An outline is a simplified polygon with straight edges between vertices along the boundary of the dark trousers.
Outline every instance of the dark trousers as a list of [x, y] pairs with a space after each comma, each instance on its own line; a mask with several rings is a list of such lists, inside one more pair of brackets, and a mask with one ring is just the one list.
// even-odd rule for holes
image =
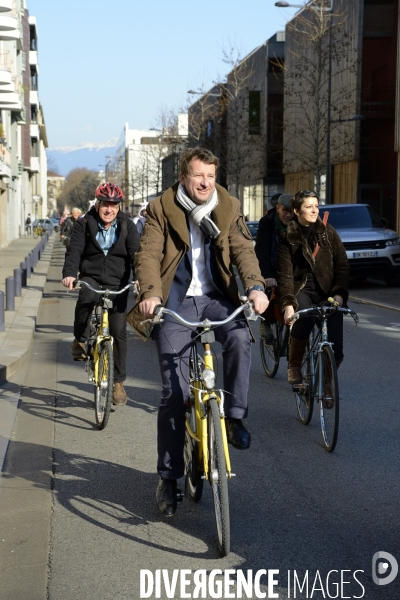
[[[113, 306], [109, 311], [109, 315], [110, 333], [113, 337], [114, 341], [113, 345], [114, 355], [114, 382], [123, 382], [126, 378], [126, 363], [127, 345], [126, 322], [128, 291], [122, 294], [111, 298], [113, 302]], [[85, 341], [89, 338], [90, 328], [90, 317], [93, 309], [98, 299], [98, 295], [84, 286], [79, 291], [79, 295], [75, 310], [74, 333], [75, 338], [80, 341]], [[102, 286], [92, 278], [84, 277], [83, 279], [96, 289], [106, 289]]]
[[[158, 472], [163, 478], [178, 479], [184, 475], [184, 463], [183, 456], [185, 425], [185, 403], [189, 393], [189, 363], [190, 347], [186, 348], [187, 344], [195, 337], [196, 332], [185, 327], [175, 321], [169, 320], [164, 323], [156, 338], [156, 342], [162, 379], [162, 392], [158, 415]], [[251, 353], [251, 338], [248, 326], [242, 313], [236, 320], [214, 330], [216, 340], [222, 344], [223, 366], [223, 388], [225, 392], [225, 415], [236, 418], [245, 418], [247, 414], [247, 397], [249, 380]], [[217, 297], [210, 294], [198, 297], [186, 297], [177, 312], [188, 321], [201, 321], [207, 318], [214, 321], [223, 320], [236, 309], [233, 305], [221, 297]]]
[[[337, 312], [328, 318], [327, 324], [329, 340], [333, 343], [333, 349], [336, 361], [343, 360], [343, 313]], [[326, 300], [328, 296], [320, 289], [308, 289], [305, 287], [300, 291], [296, 297], [299, 305], [298, 310], [300, 310], [314, 306]], [[302, 340], [307, 339], [314, 326], [315, 319], [311, 318], [301, 318], [296, 321], [291, 330], [291, 334], [295, 339]]]

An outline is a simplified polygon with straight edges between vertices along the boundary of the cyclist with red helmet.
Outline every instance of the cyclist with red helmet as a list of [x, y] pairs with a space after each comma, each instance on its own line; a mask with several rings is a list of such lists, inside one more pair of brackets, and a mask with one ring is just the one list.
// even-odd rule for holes
[[[120, 208], [124, 195], [120, 187], [115, 184], [107, 182], [98, 186], [95, 193], [96, 203], [82, 218], [77, 220], [71, 234], [70, 244], [65, 257], [62, 284], [69, 289], [73, 288], [73, 283], [77, 276], [86, 281], [95, 288], [118, 290], [127, 285], [131, 274], [135, 253], [139, 247], [140, 237], [134, 224]], [[127, 293], [115, 297], [109, 314], [110, 324], [110, 332], [114, 339], [114, 389], [113, 400], [115, 405], [125, 405], [128, 399], [123, 384], [126, 374], [127, 337], [126, 333]], [[74, 331], [74, 339], [71, 349], [71, 354], [74, 360], [85, 360], [85, 342], [88, 338], [90, 316], [98, 295], [84, 286], [80, 290], [75, 310]]]

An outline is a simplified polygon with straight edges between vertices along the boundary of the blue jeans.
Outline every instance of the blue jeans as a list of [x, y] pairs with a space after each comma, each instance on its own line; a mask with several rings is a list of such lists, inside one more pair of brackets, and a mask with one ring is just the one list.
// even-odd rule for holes
[[[162, 392], [158, 415], [158, 459], [157, 470], [161, 477], [169, 479], [178, 479], [184, 475], [184, 464], [183, 455], [185, 428], [185, 403], [189, 393], [189, 363], [190, 347], [186, 347], [196, 335], [195, 331], [187, 328], [175, 321], [167, 320], [163, 324], [156, 338], [156, 342], [162, 380]], [[247, 417], [247, 400], [251, 355], [251, 334], [242, 313], [237, 319], [214, 330], [216, 340], [222, 344], [223, 366], [223, 388], [225, 392], [225, 414], [230, 417], [241, 419]], [[234, 306], [219, 295], [211, 294], [198, 297], [186, 297], [177, 311], [187, 321], [201, 321], [207, 318], [213, 321], [223, 320], [235, 310]]]

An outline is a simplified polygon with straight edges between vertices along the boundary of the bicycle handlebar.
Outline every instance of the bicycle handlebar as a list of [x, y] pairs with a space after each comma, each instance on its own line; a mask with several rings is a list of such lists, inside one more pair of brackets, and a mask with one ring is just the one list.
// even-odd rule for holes
[[83, 280], [76, 279], [73, 285], [75, 290], [79, 290], [82, 284], [84, 284], [87, 288], [96, 293], [100, 295], [118, 295], [124, 292], [130, 288], [133, 290], [134, 282], [128, 284], [122, 289], [118, 291], [113, 291], [108, 289], [102, 290], [98, 290], [92, 287], [90, 284]]
[[161, 304], [155, 307], [154, 312], [154, 318], [143, 321], [141, 325], [150, 322], [157, 324], [162, 322], [162, 315], [165, 314], [170, 315], [183, 325], [189, 328], [199, 328], [197, 327], [207, 328], [220, 326], [228, 323], [234, 319], [238, 315], [243, 312], [247, 312], [247, 316], [250, 320], [254, 320], [254, 315], [257, 319], [260, 315], [255, 315], [252, 301], [247, 301], [239, 307], [228, 317], [224, 320], [220, 321], [210, 321], [207, 319], [201, 322], [191, 322], [187, 321], [174, 311], [166, 308]]
[[332, 314], [337, 311], [341, 312], [345, 314], [350, 314], [357, 325], [358, 321], [358, 315], [353, 310], [336, 305], [326, 305], [322, 304], [324, 305], [314, 306], [309, 308], [303, 309], [294, 313], [290, 319], [290, 323], [293, 324], [300, 318], [313, 316], [322, 319]]

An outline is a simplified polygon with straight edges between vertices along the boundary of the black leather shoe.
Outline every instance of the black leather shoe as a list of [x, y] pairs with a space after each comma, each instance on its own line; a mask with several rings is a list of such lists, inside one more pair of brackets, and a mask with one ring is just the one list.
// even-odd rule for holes
[[225, 421], [228, 441], [234, 448], [239, 449], [249, 449], [251, 442], [251, 435], [244, 425], [242, 419], [236, 419], [227, 417]]
[[172, 516], [175, 514], [177, 506], [177, 481], [170, 479], [164, 479], [160, 478], [156, 492], [156, 499], [157, 505], [160, 511], [166, 516]]

